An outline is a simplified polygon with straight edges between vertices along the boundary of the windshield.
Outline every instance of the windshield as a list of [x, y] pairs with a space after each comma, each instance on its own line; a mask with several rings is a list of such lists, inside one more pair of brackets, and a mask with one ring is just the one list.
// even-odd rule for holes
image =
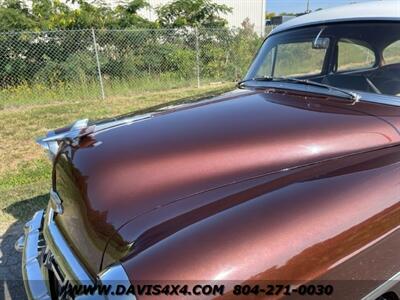
[[365, 22], [363, 23], [344, 23], [310, 27], [273, 34], [266, 40], [253, 62], [245, 79], [248, 83], [255, 80], [264, 85], [269, 85], [271, 81], [259, 81], [263, 78], [289, 78], [304, 79], [342, 89], [392, 96], [399, 100], [400, 92], [400, 23]]

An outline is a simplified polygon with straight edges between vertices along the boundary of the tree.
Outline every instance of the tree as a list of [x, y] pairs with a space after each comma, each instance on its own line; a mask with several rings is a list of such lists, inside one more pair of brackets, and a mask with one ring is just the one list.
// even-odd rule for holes
[[26, 5], [22, 1], [16, 0], [8, 0], [3, 2], [0, 8], [0, 31], [30, 30], [34, 30], [37, 25], [35, 21], [30, 17], [29, 11]]
[[146, 0], [133, 0], [127, 3], [117, 6], [114, 11], [115, 22], [116, 27], [121, 28], [129, 28], [133, 27], [140, 28], [155, 28], [155, 23], [141, 17], [137, 12], [141, 9], [150, 7]]
[[217, 28], [226, 26], [227, 22], [221, 15], [231, 12], [233, 10], [225, 5], [216, 4], [210, 0], [175, 0], [173, 2], [157, 8], [158, 22], [162, 27], [171, 28], [183, 27], [187, 26]]
[[268, 11], [265, 15], [265, 19], [268, 20], [272, 19], [271, 18], [276, 16], [277, 15], [273, 12], [268, 13]]
[[83, 0], [69, 0], [74, 6], [69, 5], [60, 0], [32, 0], [32, 8], [29, 10], [22, 0], [6, 0], [0, 4], [0, 31], [15, 31], [26, 30], [37, 31], [46, 30], [82, 29], [93, 28], [100, 29], [151, 28], [155, 28], [155, 22], [152, 22], [142, 17], [138, 14], [139, 10], [148, 6], [147, 0], [135, 0], [119, 5], [114, 8], [103, 4], [101, 0], [90, 2]]
[[9, 31], [19, 31], [26, 30], [30, 31], [36, 29], [37, 25], [30, 17], [23, 13], [19, 10], [11, 8], [0, 8], [0, 32]]

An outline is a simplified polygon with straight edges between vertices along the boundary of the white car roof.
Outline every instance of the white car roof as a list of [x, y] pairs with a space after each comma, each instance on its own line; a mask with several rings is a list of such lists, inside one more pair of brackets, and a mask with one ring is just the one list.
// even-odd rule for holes
[[292, 19], [280, 25], [273, 30], [271, 34], [273, 34], [287, 30], [305, 26], [323, 24], [337, 22], [360, 21], [400, 21], [400, 0], [384, 0], [382, 1], [374, 1], [351, 4], [332, 8], [311, 13]]

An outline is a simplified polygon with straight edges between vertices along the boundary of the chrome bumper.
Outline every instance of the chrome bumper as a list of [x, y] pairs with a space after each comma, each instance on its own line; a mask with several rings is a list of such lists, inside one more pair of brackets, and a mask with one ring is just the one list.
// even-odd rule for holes
[[[23, 253], [22, 266], [22, 271], [26, 293], [29, 299], [36, 300], [44, 300], [51, 299], [51, 289], [49, 279], [49, 270], [57, 278], [57, 282], [63, 285], [68, 284], [74, 285], [81, 284], [92, 285], [110, 282], [114, 284], [130, 285], [129, 279], [121, 264], [117, 263], [102, 271], [97, 278], [93, 278], [80, 262], [64, 238], [54, 221], [54, 210], [50, 205], [45, 214], [45, 210], [37, 211], [31, 221], [27, 222], [24, 229], [25, 234], [18, 239], [15, 245], [16, 250]], [[115, 298], [111, 295], [105, 296], [92, 295], [95, 297], [76, 297], [76, 299], [105, 299], [109, 300]], [[118, 297], [118, 300], [123, 299], [135, 300], [134, 295], [123, 297]]]
[[29, 299], [40, 300], [51, 299], [50, 284], [48, 278], [48, 273], [50, 269], [61, 284], [94, 284], [95, 281], [81, 264], [62, 235], [54, 221], [54, 212], [52, 208], [49, 208], [46, 214], [44, 210], [36, 212], [32, 220], [26, 223], [24, 230], [25, 234], [19, 238], [15, 245], [16, 250], [23, 253], [22, 260], [22, 273], [26, 292]]
[[23, 252], [22, 263], [22, 273], [26, 292], [29, 299], [41, 299], [39, 300], [51, 299], [49, 291], [42, 274], [40, 261], [41, 259], [42, 247], [40, 243], [42, 237], [41, 233], [43, 224], [44, 209], [35, 213], [34, 217], [26, 224], [24, 230], [26, 234], [17, 241], [15, 249]]

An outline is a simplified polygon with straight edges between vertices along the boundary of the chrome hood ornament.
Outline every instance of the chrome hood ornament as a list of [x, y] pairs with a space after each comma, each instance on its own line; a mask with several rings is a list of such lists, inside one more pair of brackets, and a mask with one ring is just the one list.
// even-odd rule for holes
[[38, 144], [48, 151], [49, 158], [53, 161], [58, 152], [61, 141], [62, 142], [75, 146], [76, 146], [80, 138], [94, 132], [94, 126], [88, 126], [89, 120], [84, 118], [83, 120], [79, 120], [74, 123], [66, 130], [62, 131], [58, 133], [55, 131], [49, 131], [45, 137], [42, 137], [36, 140]]
[[111, 120], [107, 120], [103, 122], [94, 123], [89, 126], [89, 120], [87, 119], [78, 120], [66, 129], [49, 131], [45, 137], [38, 138], [36, 141], [38, 144], [48, 151], [49, 158], [53, 161], [58, 152], [61, 143], [65, 143], [73, 146], [77, 146], [79, 142], [80, 138], [86, 136], [95, 132], [103, 132], [110, 129], [121, 126], [128, 125], [148, 119], [153, 117], [154, 114], [148, 113], [149, 114], [135, 115], [135, 116], [118, 119]]

